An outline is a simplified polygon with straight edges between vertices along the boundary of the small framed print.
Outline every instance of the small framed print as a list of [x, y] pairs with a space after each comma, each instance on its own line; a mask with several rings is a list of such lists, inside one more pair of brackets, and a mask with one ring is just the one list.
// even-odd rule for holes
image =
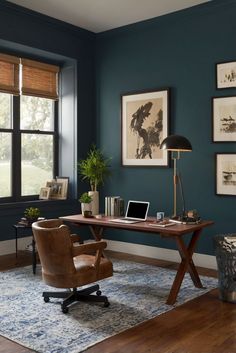
[[225, 62], [216, 64], [216, 83], [217, 89], [228, 88], [236, 87], [236, 61], [232, 61], [228, 62]]
[[45, 200], [49, 199], [50, 195], [50, 189], [51, 191], [50, 187], [42, 187], [40, 190], [39, 199], [43, 199], [41, 200], [45, 199]]
[[56, 182], [64, 184], [63, 185], [63, 189], [62, 193], [64, 198], [67, 198], [68, 196], [69, 179], [69, 177], [56, 176]]
[[219, 195], [236, 196], [236, 153], [216, 153], [216, 194]]
[[50, 199], [62, 199], [60, 200], [66, 199], [65, 194], [64, 196], [63, 183], [61, 182], [53, 181], [49, 181], [46, 183], [46, 187], [50, 188]]
[[154, 166], [167, 167], [169, 161], [167, 151], [161, 150], [160, 147], [162, 140], [168, 136], [169, 126], [169, 89], [162, 89], [158, 90], [139, 92], [124, 94], [121, 96], [122, 142], [122, 166]]
[[213, 137], [213, 142], [236, 142], [236, 96], [231, 96], [229, 97], [213, 97], [212, 103]]

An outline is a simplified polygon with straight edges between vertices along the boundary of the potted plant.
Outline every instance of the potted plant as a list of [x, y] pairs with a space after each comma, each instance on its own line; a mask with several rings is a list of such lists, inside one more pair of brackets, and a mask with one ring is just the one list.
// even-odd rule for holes
[[24, 212], [24, 215], [28, 224], [32, 224], [33, 222], [37, 221], [39, 217], [41, 212], [40, 212], [39, 208], [33, 207], [28, 207], [30, 208], [26, 208]]
[[88, 217], [92, 215], [92, 206], [91, 204], [92, 200], [92, 196], [91, 196], [86, 192], [80, 196], [79, 200], [81, 204], [81, 208], [82, 214], [84, 217]]
[[96, 148], [93, 144], [87, 155], [86, 159], [79, 161], [78, 166], [78, 171], [82, 179], [87, 181], [90, 183], [91, 191], [89, 191], [89, 195], [91, 195], [93, 199], [92, 206], [92, 214], [94, 215], [99, 213], [99, 197], [97, 187], [104, 183], [104, 181], [111, 173], [109, 169], [111, 167], [109, 166], [110, 158], [106, 159], [100, 149]]

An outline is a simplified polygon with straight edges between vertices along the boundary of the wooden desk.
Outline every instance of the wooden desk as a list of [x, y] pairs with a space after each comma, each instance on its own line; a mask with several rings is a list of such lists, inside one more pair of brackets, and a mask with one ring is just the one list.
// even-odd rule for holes
[[[126, 230], [147, 233], [152, 233], [160, 235], [164, 237], [172, 238], [176, 241], [177, 248], [182, 259], [180, 263], [166, 303], [170, 305], [174, 305], [185, 274], [188, 271], [196, 288], [203, 288], [202, 284], [192, 258], [197, 242], [201, 233], [204, 228], [213, 224], [213, 221], [203, 221], [199, 224], [191, 225], [176, 224], [169, 227], [161, 228], [148, 225], [154, 221], [154, 218], [150, 218], [145, 222], [130, 224], [125, 224], [110, 222], [109, 220], [113, 217], [102, 217], [101, 219], [91, 218], [85, 218], [81, 215], [73, 215], [71, 216], [67, 216], [59, 217], [64, 221], [69, 222], [77, 226], [89, 226], [91, 232], [96, 240], [98, 241], [102, 238], [104, 229], [108, 228]], [[185, 244], [183, 236], [187, 234], [192, 234], [188, 244]]]

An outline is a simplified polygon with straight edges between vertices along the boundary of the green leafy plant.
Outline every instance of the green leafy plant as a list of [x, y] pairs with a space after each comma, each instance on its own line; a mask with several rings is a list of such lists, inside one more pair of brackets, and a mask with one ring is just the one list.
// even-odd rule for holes
[[26, 208], [24, 212], [24, 216], [28, 219], [30, 220], [34, 219], [32, 220], [37, 220], [40, 215], [41, 212], [40, 212], [39, 208], [33, 207], [28, 207], [30, 208]]
[[93, 144], [91, 148], [89, 151], [86, 159], [79, 161], [78, 166], [78, 171], [82, 179], [82, 180], [86, 180], [89, 181], [90, 185], [92, 191], [97, 191], [97, 187], [102, 184], [104, 184], [104, 181], [111, 173], [109, 169], [110, 167], [109, 163], [111, 158], [107, 159], [104, 157], [102, 152], [94, 145]]
[[87, 192], [84, 193], [80, 196], [79, 201], [82, 203], [88, 203], [92, 202], [92, 197], [90, 195], [89, 196]]

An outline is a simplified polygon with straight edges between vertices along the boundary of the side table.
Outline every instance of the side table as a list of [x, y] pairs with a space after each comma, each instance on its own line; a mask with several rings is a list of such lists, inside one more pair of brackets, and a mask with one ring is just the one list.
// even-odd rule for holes
[[[18, 233], [22, 231], [23, 230], [28, 230], [32, 229], [32, 226], [30, 225], [14, 224], [13, 227], [15, 230], [15, 249], [16, 259], [18, 255]], [[32, 235], [32, 266], [33, 274], [36, 274], [36, 262], [37, 264], [36, 257], [36, 253], [35, 242], [33, 234]]]

